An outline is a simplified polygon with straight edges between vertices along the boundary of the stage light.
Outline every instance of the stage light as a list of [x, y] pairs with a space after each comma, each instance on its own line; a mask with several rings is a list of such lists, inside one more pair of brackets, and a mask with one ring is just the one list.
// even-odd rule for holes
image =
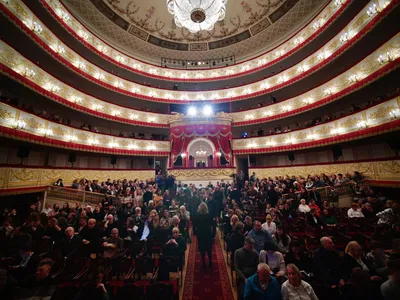
[[211, 106], [209, 105], [205, 105], [207, 106], [204, 106], [203, 110], [203, 114], [206, 116], [208, 116], [212, 115], [213, 111]]
[[195, 116], [197, 114], [197, 110], [196, 107], [192, 106], [190, 107], [189, 107], [188, 111], [188, 115], [191, 116]]

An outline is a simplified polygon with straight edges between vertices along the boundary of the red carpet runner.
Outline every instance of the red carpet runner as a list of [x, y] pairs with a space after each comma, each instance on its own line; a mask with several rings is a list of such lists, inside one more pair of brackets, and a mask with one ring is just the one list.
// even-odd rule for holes
[[[234, 299], [224, 259], [223, 252], [221, 247], [220, 240], [216, 236], [213, 248], [213, 267], [203, 269], [200, 253], [197, 250], [197, 240], [195, 236], [192, 236], [192, 242], [190, 245], [187, 264], [185, 282], [182, 300], [196, 300], [200, 299], [213, 300], [232, 300]], [[206, 261], [208, 265], [208, 259], [206, 255]]]

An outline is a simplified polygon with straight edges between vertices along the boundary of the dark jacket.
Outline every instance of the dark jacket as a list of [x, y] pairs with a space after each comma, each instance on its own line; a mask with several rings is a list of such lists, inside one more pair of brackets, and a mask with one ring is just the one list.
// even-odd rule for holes
[[193, 218], [193, 227], [194, 233], [196, 236], [198, 240], [199, 251], [206, 251], [212, 248], [212, 245], [214, 237], [212, 218], [209, 214], [199, 214]]
[[335, 251], [329, 251], [322, 247], [316, 249], [314, 255], [314, 271], [315, 275], [324, 280], [326, 284], [331, 285], [337, 285], [342, 278], [341, 265], [341, 260], [339, 254]]
[[[355, 258], [354, 258], [348, 254], [345, 254], [343, 258], [342, 272], [342, 276], [345, 281], [346, 281], [350, 280], [353, 268], [362, 268], [362, 266], [357, 262]], [[366, 266], [367, 264], [366, 259], [362, 258], [362, 262], [363, 261]]]
[[74, 235], [71, 239], [66, 237], [65, 236], [63, 240], [61, 240], [61, 250], [64, 257], [74, 257], [78, 256], [80, 250], [82, 245], [82, 238], [78, 235]]
[[277, 281], [272, 275], [267, 288], [265, 291], [261, 288], [257, 273], [254, 275], [248, 278], [245, 285], [244, 300], [278, 300], [282, 299], [280, 289]]

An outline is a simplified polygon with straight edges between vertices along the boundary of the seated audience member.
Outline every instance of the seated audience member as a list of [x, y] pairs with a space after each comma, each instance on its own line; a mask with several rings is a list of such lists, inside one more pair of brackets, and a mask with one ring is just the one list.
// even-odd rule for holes
[[110, 214], [108, 214], [105, 221], [103, 226], [102, 229], [102, 235], [103, 237], [107, 237], [111, 235], [111, 233], [112, 229], [117, 228], [117, 225], [115, 220], [114, 215]]
[[396, 300], [400, 299], [400, 259], [395, 259], [397, 260], [389, 260], [388, 263], [388, 268], [390, 276], [390, 279], [383, 283], [380, 288], [384, 300]]
[[356, 203], [352, 203], [351, 207], [348, 211], [348, 218], [364, 218], [364, 215], [362, 213], [361, 209], [360, 209], [358, 204]]
[[32, 238], [33, 247], [41, 241], [43, 236], [44, 236], [44, 227], [41, 223], [40, 217], [36, 212], [32, 212], [34, 213], [31, 213], [26, 224], [21, 227], [21, 230], [26, 233], [30, 235]]
[[53, 210], [51, 207], [50, 203], [46, 202], [48, 203], [45, 203], [45, 207], [43, 208], [41, 212], [46, 214], [48, 217], [50, 213], [54, 211]]
[[244, 222], [244, 226], [243, 230], [245, 237], [253, 228], [253, 221], [251, 216], [246, 216]]
[[281, 277], [285, 275], [285, 262], [282, 253], [278, 252], [276, 244], [272, 241], [267, 241], [264, 246], [264, 250], [261, 251], [259, 255], [259, 262], [268, 264], [273, 274], [277, 277]]
[[29, 244], [22, 247], [18, 256], [13, 258], [12, 263], [10, 266], [10, 275], [12, 276], [19, 282], [25, 278], [34, 275], [39, 262], [39, 257], [32, 250], [31, 246]]
[[400, 220], [400, 203], [393, 203], [391, 207], [384, 210], [376, 214], [376, 215], [379, 219], [378, 221], [378, 225], [381, 224], [393, 225], [395, 222]]
[[311, 226], [316, 228], [320, 228], [322, 229], [324, 225], [321, 219], [318, 215], [317, 210], [314, 209], [316, 208], [312, 208], [309, 215], [308, 213], [307, 216], [307, 224]]
[[49, 239], [53, 241], [59, 241], [63, 236], [62, 228], [58, 225], [58, 220], [55, 218], [49, 218], [48, 221], [47, 226], [45, 227], [43, 239]]
[[312, 261], [309, 256], [306, 255], [302, 246], [299, 241], [295, 240], [293, 240], [290, 245], [290, 249], [288, 253], [285, 256], [285, 261], [286, 265], [290, 264], [294, 264], [299, 267], [300, 270], [308, 273], [311, 272], [312, 268]]
[[19, 284], [20, 289], [18, 299], [37, 299], [50, 300], [56, 288], [50, 273], [54, 262], [50, 259], [44, 259], [39, 262], [38, 266], [34, 275], [27, 277]]
[[299, 212], [304, 214], [309, 213], [311, 209], [310, 208], [306, 203], [306, 200], [305, 199], [301, 199], [300, 202], [300, 204], [298, 208]]
[[117, 228], [114, 228], [111, 230], [111, 234], [109, 238], [103, 243], [104, 251], [104, 257], [112, 257], [120, 253], [123, 248], [123, 241], [119, 236], [119, 232]]
[[176, 201], [177, 200], [172, 200], [171, 204], [168, 209], [170, 216], [171, 217], [177, 214], [179, 210], [179, 207]]
[[269, 266], [264, 263], [260, 263], [257, 267], [257, 273], [248, 278], [245, 285], [244, 300], [274, 300], [281, 299], [280, 291], [277, 280], [271, 275], [271, 270]]
[[272, 222], [272, 217], [271, 215], [267, 215], [266, 218], [266, 222], [262, 224], [262, 230], [268, 232], [271, 236], [275, 234], [276, 229], [276, 225], [275, 222]]
[[184, 238], [180, 235], [180, 232], [178, 227], [174, 227], [172, 230], [172, 236], [166, 243], [163, 250], [163, 255], [168, 256], [176, 257], [179, 258], [183, 258], [183, 257], [185, 250], [185, 242]]
[[330, 214], [328, 209], [324, 209], [323, 212], [323, 214], [321, 218], [322, 223], [326, 226], [335, 227], [336, 227], [338, 222], [337, 221], [336, 217]]
[[366, 256], [366, 261], [367, 265], [373, 274], [375, 274], [385, 280], [386, 280], [388, 276], [387, 261], [389, 257], [389, 256], [385, 254], [384, 249], [381, 244], [377, 241], [372, 241], [368, 244], [368, 249], [369, 247], [370, 251]]
[[355, 268], [360, 268], [365, 271], [369, 273], [371, 281], [379, 281], [382, 279], [374, 274], [373, 276], [371, 271], [367, 265], [367, 262], [363, 255], [363, 250], [361, 246], [355, 241], [350, 241], [346, 247], [345, 252], [345, 256], [343, 257], [342, 276], [345, 281], [349, 281], [351, 277], [352, 271]]
[[343, 300], [376, 300], [382, 298], [370, 287], [370, 280], [368, 272], [359, 267], [352, 269], [351, 277], [349, 283], [344, 285], [341, 290], [342, 292], [342, 296]]
[[96, 226], [96, 220], [93, 218], [88, 220], [87, 225], [80, 231], [79, 235], [82, 239], [82, 251], [83, 251], [85, 255], [87, 255], [91, 253], [96, 253], [98, 252], [98, 248], [100, 241], [100, 231]]
[[168, 210], [164, 210], [164, 212], [163, 216], [160, 220], [160, 226], [158, 226], [162, 229], [169, 229], [172, 224], [172, 219], [169, 215], [169, 211]]
[[136, 207], [135, 210], [135, 215], [133, 216], [133, 220], [134, 226], [140, 227], [140, 226], [144, 221], [146, 216], [142, 215], [142, 209], [140, 207]]
[[371, 219], [375, 217], [375, 213], [373, 209], [371, 204], [369, 203], [365, 203], [362, 209], [362, 212], [365, 218], [367, 219]]
[[227, 244], [230, 251], [234, 254], [236, 250], [243, 247], [244, 245], [245, 237], [243, 233], [243, 230], [244, 226], [242, 222], [240, 222], [235, 225], [235, 229], [233, 231], [227, 238]]
[[284, 282], [281, 288], [281, 292], [283, 300], [296, 300], [300, 299], [303, 300], [319, 300], [310, 284], [302, 280], [301, 274], [299, 269], [296, 265], [292, 264], [288, 264], [286, 268], [286, 272], [288, 280]]
[[74, 300], [85, 300], [89, 299], [104, 300], [108, 300], [109, 298], [108, 292], [105, 286], [104, 281], [105, 276], [104, 271], [100, 268], [100, 269], [95, 271], [94, 273], [89, 275], [90, 280], [88, 284], [84, 285], [81, 291], [78, 295]]
[[[310, 192], [309, 190], [309, 198], [307, 199], [312, 200], [314, 200], [317, 205], [320, 206], [321, 204], [321, 196], [319, 192], [317, 191], [316, 186], [313, 186], [311, 190]], [[319, 184], [318, 182], [317, 184]]]
[[289, 252], [289, 248], [291, 241], [291, 239], [284, 228], [280, 226], [281, 227], [277, 227], [275, 234], [273, 237], [274, 241], [276, 244], [279, 252], [283, 254], [285, 254]]
[[262, 230], [262, 225], [258, 220], [254, 221], [254, 225], [253, 229], [249, 232], [248, 236], [254, 239], [255, 243], [254, 249], [259, 253], [263, 248], [266, 241], [272, 241], [272, 236], [267, 232]]
[[61, 249], [63, 256], [63, 257], [68, 258], [75, 257], [79, 255], [79, 251], [81, 247], [82, 243], [82, 239], [79, 235], [75, 235], [75, 232], [73, 227], [67, 227], [65, 230], [65, 236], [61, 242]]
[[257, 272], [257, 266], [259, 262], [259, 257], [258, 253], [254, 249], [255, 242], [253, 238], [247, 236], [245, 239], [244, 246], [236, 250], [234, 254], [234, 264], [235, 270], [240, 281], [239, 286], [239, 290], [243, 293], [244, 284], [250, 276], [251, 276]]
[[341, 260], [340, 256], [336, 251], [335, 246], [332, 240], [328, 237], [323, 237], [320, 239], [321, 245], [319, 248], [315, 250], [314, 257], [314, 273], [328, 285], [332, 288], [337, 288], [338, 285], [344, 285], [344, 280], [342, 279]]
[[316, 212], [316, 214], [319, 218], [321, 214], [321, 212], [320, 207], [314, 202], [316, 201], [312, 199], [311, 201], [310, 199], [309, 206], [311, 211], [314, 208]]
[[79, 218], [79, 222], [75, 227], [75, 229], [74, 227], [76, 233], [79, 234], [82, 229], [86, 227], [87, 223], [87, 218], [85, 217], [81, 217]]

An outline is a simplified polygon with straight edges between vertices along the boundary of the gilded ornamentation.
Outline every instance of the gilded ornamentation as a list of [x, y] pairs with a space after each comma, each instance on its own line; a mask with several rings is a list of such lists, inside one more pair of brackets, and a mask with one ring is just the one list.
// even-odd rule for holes
[[31, 181], [36, 178], [38, 177], [37, 174], [34, 169], [22, 168], [19, 169], [13, 168], [10, 173], [10, 181], [19, 181], [26, 182]]
[[359, 118], [355, 118], [349, 117], [344, 120], [343, 123], [340, 123], [341, 127], [348, 129], [354, 128], [356, 127], [359, 122], [360, 124], [361, 119]]
[[178, 180], [197, 180], [202, 179], [206, 180], [211, 179], [220, 179], [218, 180], [226, 179], [230, 179], [230, 175], [235, 172], [235, 168], [221, 168], [219, 169], [179, 169], [169, 170], [168, 173], [175, 176]]
[[303, 131], [301, 131], [296, 135], [296, 139], [299, 140], [303, 140], [307, 138], [307, 132]]
[[83, 132], [81, 132], [77, 134], [77, 138], [81, 141], [87, 141], [89, 137], [89, 135]]
[[44, 128], [44, 124], [40, 122], [39, 122], [35, 119], [32, 117], [31, 118], [27, 118], [23, 120], [26, 124], [27, 127], [31, 129], [39, 129]]
[[386, 119], [389, 115], [390, 117], [390, 112], [398, 108], [394, 106], [381, 106], [377, 108], [377, 110], [372, 113], [368, 115], [368, 118], [373, 120], [382, 119]]
[[0, 118], [3, 119], [7, 119], [5, 120], [11, 119], [13, 118], [12, 114], [7, 110], [0, 109]]
[[400, 174], [400, 161], [380, 161], [382, 162], [378, 162], [378, 165], [379, 173], [386, 174]]
[[333, 128], [334, 127], [332, 127], [328, 125], [324, 126], [320, 126], [322, 127], [318, 128], [315, 130], [318, 135], [325, 136], [330, 134]]
[[67, 134], [67, 131], [63, 128], [59, 126], [52, 128], [53, 134], [57, 135], [58, 136], [63, 136]]

